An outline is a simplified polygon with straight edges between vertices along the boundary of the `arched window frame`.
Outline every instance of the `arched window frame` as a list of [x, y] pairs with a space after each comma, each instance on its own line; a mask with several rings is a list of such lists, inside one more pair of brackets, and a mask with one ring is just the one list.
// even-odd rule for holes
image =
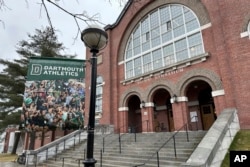
[[[140, 76], [155, 72], [155, 71], [167, 68], [184, 60], [197, 56], [201, 55], [205, 53], [204, 48], [200, 24], [198, 19], [194, 12], [185, 6], [178, 4], [173, 4], [169, 5], [165, 5], [153, 11], [147, 15], [139, 22], [134, 30], [131, 35], [127, 43], [124, 60], [125, 68], [125, 79], [129, 79], [135, 77], [140, 77]], [[161, 21], [161, 17], [163, 17], [161, 13], [164, 9], [165, 7], [170, 14], [165, 17], [170, 17], [169, 21], [163, 22]], [[189, 41], [189, 36], [191, 41], [192, 36], [194, 36], [197, 35], [199, 39], [198, 47], [196, 49], [196, 45], [191, 45]], [[173, 17], [171, 11], [175, 8], [181, 7], [181, 14], [176, 13]], [[168, 31], [171, 35], [177, 35], [171, 39], [163, 41], [163, 35], [167, 36]], [[195, 28], [190, 31], [188, 31], [189, 26], [193, 24], [197, 24]], [[194, 18], [188, 21], [189, 17], [185, 17], [189, 14]], [[178, 35], [178, 31], [184, 31], [183, 34]], [[183, 44], [186, 45], [184, 50], [182, 50]], [[175, 22], [179, 21], [179, 25]], [[149, 22], [149, 26], [148, 28], [147, 22]], [[192, 23], [190, 22], [195, 21]]]

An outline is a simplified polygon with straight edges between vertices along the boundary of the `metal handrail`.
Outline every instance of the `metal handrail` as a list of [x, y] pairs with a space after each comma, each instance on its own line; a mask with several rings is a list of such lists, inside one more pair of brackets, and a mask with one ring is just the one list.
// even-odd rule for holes
[[[121, 137], [127, 134], [128, 133], [123, 133], [121, 136], [120, 131], [120, 129], [125, 128], [123, 127], [128, 126], [126, 125], [124, 126], [122, 126], [118, 128], [118, 133], [119, 131], [118, 136], [119, 137], [115, 139], [110, 142], [109, 143], [105, 145], [105, 139], [107, 137], [110, 135], [114, 134], [115, 132], [109, 134], [103, 137], [103, 148], [102, 150], [104, 153], [105, 149], [104, 145], [106, 146], [109, 145], [115, 141], [117, 141], [117, 139], [118, 139], [120, 150], [120, 154], [121, 152]], [[146, 121], [143, 121], [139, 123], [135, 126], [133, 127], [136, 128], [140, 126], [145, 122], [149, 123], [148, 122], [148, 120], [144, 120]], [[135, 140], [136, 143], [136, 132], [134, 132]]]
[[[187, 129], [187, 127], [188, 123], [185, 124], [180, 128], [169, 138], [168, 139], [165, 143], [154, 152], [144, 163], [135, 165], [132, 167], [137, 167], [145, 165], [156, 155], [157, 155], [157, 159], [158, 167], [159, 167], [159, 156], [158, 154], [161, 149], [172, 139], [174, 140], [174, 144], [175, 142], [175, 136], [185, 127], [187, 135], [187, 141], [189, 142], [188, 134]], [[175, 153], [175, 157], [177, 156], [176, 153], [176, 147], [175, 149], [174, 147]], [[175, 147], [175, 143], [174, 146]]]
[[81, 140], [80, 136], [81, 134], [82, 133], [86, 130], [77, 130], [73, 132], [56, 140], [49, 143], [35, 150], [26, 150], [24, 151], [26, 155], [26, 167], [28, 164], [29, 156], [32, 156], [32, 154], [35, 158], [35, 167], [37, 164], [37, 155], [42, 152], [45, 151], [46, 151], [46, 161], [48, 158], [48, 150], [51, 148], [55, 147], [56, 151], [55, 158], [56, 161], [57, 156], [56, 156], [58, 149], [59, 144], [63, 143], [64, 144], [63, 149], [64, 151], [65, 149], [65, 144], [66, 140], [71, 139], [73, 137], [74, 137], [74, 141], [73, 145], [75, 148], [75, 136], [79, 135], [79, 144]]

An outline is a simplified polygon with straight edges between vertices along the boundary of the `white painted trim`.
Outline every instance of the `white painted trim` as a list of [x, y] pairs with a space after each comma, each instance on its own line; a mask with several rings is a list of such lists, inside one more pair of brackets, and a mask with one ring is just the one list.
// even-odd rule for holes
[[118, 62], [118, 65], [120, 65], [124, 64], [124, 61], [120, 61], [122, 62]]
[[201, 25], [201, 30], [207, 29], [208, 28], [212, 26], [212, 25], [213, 24], [210, 23], [206, 24], [202, 26]]
[[225, 92], [223, 88], [222, 90], [218, 90], [212, 91], [212, 97], [220, 96], [225, 95]]
[[242, 32], [240, 35], [241, 39], [242, 38], [249, 36], [248, 31], [244, 31], [246, 32]]
[[154, 107], [154, 103], [152, 102], [147, 102], [146, 104], [145, 102], [145, 107]]
[[[177, 97], [177, 102], [184, 102], [188, 101], [188, 98], [185, 96], [180, 96], [182, 97]], [[171, 103], [174, 103], [174, 99], [172, 97], [170, 100]]]
[[129, 110], [128, 107], [120, 107], [119, 106], [118, 111], [128, 111]]

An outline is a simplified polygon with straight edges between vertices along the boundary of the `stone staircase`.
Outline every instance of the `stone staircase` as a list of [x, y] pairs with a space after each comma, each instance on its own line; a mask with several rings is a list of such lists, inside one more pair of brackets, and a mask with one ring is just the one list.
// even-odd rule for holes
[[[137, 133], [136, 136], [132, 133], [128, 134], [121, 134], [121, 145], [119, 145], [119, 134], [111, 134], [105, 137], [104, 153], [102, 150], [103, 148], [103, 135], [95, 135], [94, 148], [94, 157], [97, 162], [95, 166], [98, 167], [129, 167], [138, 166], [153, 167], [158, 166], [157, 161], [157, 151], [161, 148], [158, 153], [159, 161], [159, 165], [162, 167], [175, 167], [179, 166], [187, 160], [193, 151], [206, 133], [205, 131], [188, 131], [188, 137], [189, 141], [187, 141], [187, 137], [186, 132], [179, 132], [175, 134], [175, 143], [172, 137], [174, 134], [174, 132], [148, 133]], [[78, 167], [83, 166], [82, 161], [85, 155], [86, 141], [85, 140], [73, 148], [70, 148], [57, 155], [57, 158], [52, 158], [42, 163], [46, 165], [50, 167]], [[175, 151], [174, 146], [177, 146]], [[162, 145], [167, 142], [165, 146]]]

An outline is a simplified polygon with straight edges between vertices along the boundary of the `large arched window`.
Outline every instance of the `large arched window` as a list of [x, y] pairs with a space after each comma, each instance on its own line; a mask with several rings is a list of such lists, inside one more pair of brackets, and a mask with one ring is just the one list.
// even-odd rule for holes
[[125, 54], [125, 78], [127, 79], [135, 77], [149, 73], [153, 71], [159, 70], [180, 62], [187, 59], [200, 55], [204, 53], [204, 48], [200, 29], [200, 25], [198, 20], [195, 14], [188, 8], [182, 5], [176, 4], [164, 6], [150, 13], [141, 20], [130, 36], [126, 49]]

